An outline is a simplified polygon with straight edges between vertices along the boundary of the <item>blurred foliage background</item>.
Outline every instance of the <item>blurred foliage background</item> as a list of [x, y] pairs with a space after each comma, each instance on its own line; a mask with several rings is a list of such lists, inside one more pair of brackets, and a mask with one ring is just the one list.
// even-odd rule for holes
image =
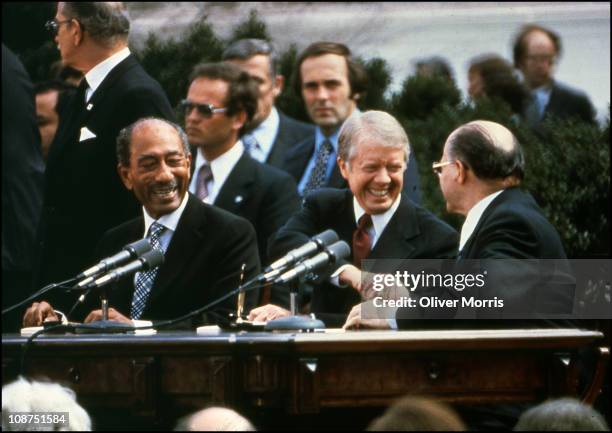
[[[377, 109], [391, 112], [406, 129], [420, 170], [423, 205], [459, 230], [463, 219], [447, 213], [437, 179], [430, 169], [432, 161], [440, 159], [445, 140], [451, 131], [462, 124], [475, 119], [488, 119], [504, 124], [513, 131], [523, 146], [526, 159], [526, 175], [523, 188], [531, 192], [560, 234], [569, 258], [608, 257], [610, 252], [609, 222], [610, 212], [610, 110], [603, 125], [593, 125], [572, 121], [551, 121], [547, 126], [549, 133], [544, 136], [536, 135], [518, 122], [507, 105], [501, 100], [480, 100], [476, 104], [462, 100], [461, 93], [454, 82], [438, 78], [406, 77], [399, 92], [388, 92], [391, 79], [390, 67], [383, 58], [360, 59], [368, 72], [371, 85], [359, 105], [362, 110]], [[133, 51], [150, 75], [157, 79], [166, 91], [171, 103], [176, 106], [186, 93], [190, 72], [199, 62], [218, 61], [224, 48], [234, 40], [250, 37], [271, 40], [265, 23], [254, 9], [245, 21], [238, 23], [226, 41], [218, 37], [205, 16], [199, 17], [180, 37], [167, 39], [150, 33], [142, 49]], [[55, 3], [2, 3], [2, 41], [22, 59], [34, 82], [47, 79], [51, 63], [59, 59], [59, 53], [42, 26], [55, 15]], [[296, 45], [292, 45], [280, 55], [280, 73], [286, 77], [285, 89], [277, 100], [277, 106], [286, 114], [304, 121], [309, 121], [301, 100], [292, 89], [291, 82], [298, 50]]]

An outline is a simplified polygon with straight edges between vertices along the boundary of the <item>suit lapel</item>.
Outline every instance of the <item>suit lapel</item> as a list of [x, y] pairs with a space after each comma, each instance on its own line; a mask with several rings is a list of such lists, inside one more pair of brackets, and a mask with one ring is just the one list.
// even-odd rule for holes
[[394, 257], [403, 258], [410, 258], [415, 248], [411, 241], [414, 238], [420, 235], [420, 229], [418, 225], [418, 220], [415, 207], [406, 196], [402, 195], [399, 207], [388, 223], [373, 249], [367, 259], [386, 258]]
[[135, 58], [131, 54], [108, 73], [100, 85], [95, 91], [86, 105], [85, 115], [83, 123], [86, 123], [96, 112], [96, 108], [104, 99], [113, 94], [111, 89], [117, 80], [122, 76], [131, 68], [137, 65]]
[[197, 208], [197, 198], [191, 195], [189, 195], [187, 204], [177, 226], [176, 232], [173, 235], [165, 255], [164, 265], [160, 269], [155, 279], [148, 304], [149, 306], [152, 300], [159, 296], [172, 286], [185, 267], [190, 265], [190, 259], [194, 254], [196, 249], [201, 245], [202, 233], [200, 228], [206, 224], [205, 215]]
[[462, 250], [458, 254], [457, 259], [467, 259], [471, 258], [471, 250], [478, 237], [479, 232], [485, 224], [487, 220], [497, 207], [506, 201], [509, 195], [511, 195], [516, 188], [508, 188], [492, 201], [482, 214], [473, 232], [470, 237], [466, 242]]
[[235, 213], [240, 207], [245, 198], [249, 196], [250, 190], [254, 182], [255, 178], [256, 162], [248, 155], [247, 151], [243, 153], [224, 183], [215, 200], [214, 205], [233, 213]]
[[293, 176], [297, 183], [299, 183], [302, 177], [310, 159], [314, 153], [315, 143], [314, 133], [313, 136], [296, 145], [296, 146], [292, 151], [288, 153], [284, 164], [285, 170]]

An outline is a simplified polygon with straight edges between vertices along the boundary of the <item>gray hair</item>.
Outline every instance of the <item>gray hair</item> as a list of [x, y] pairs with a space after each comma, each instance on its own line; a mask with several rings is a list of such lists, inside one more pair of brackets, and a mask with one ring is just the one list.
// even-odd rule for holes
[[610, 430], [603, 416], [590, 406], [572, 398], [562, 398], [547, 401], [524, 412], [519, 419], [519, 420], [513, 431], [608, 431]]
[[256, 431], [256, 429], [250, 421], [232, 409], [221, 407], [210, 407], [186, 416], [178, 420], [176, 425], [173, 431]]
[[409, 139], [405, 131], [398, 121], [388, 113], [381, 111], [367, 111], [362, 113], [354, 112], [344, 123], [339, 132], [338, 147], [338, 156], [348, 163], [355, 153], [355, 146], [365, 138], [376, 138], [381, 147], [403, 149], [406, 163], [409, 159], [410, 153]]
[[127, 10], [122, 2], [65, 2], [62, 11], [65, 16], [70, 19], [76, 19], [81, 25], [84, 31], [87, 31], [92, 38], [103, 46], [110, 47], [115, 45], [119, 41], [127, 40], [130, 27], [130, 18]]
[[180, 126], [172, 122], [165, 119], [152, 117], [148, 117], [140, 119], [121, 130], [117, 136], [116, 145], [116, 155], [119, 163], [124, 166], [129, 166], [130, 162], [130, 153], [132, 135], [134, 130], [145, 123], [154, 121], [161, 122], [173, 128], [177, 133], [180, 139], [185, 155], [186, 156], [190, 154], [190, 150], [188, 137]]
[[278, 54], [271, 43], [262, 39], [240, 39], [229, 45], [224, 51], [222, 55], [222, 60], [247, 60], [256, 55], [265, 55], [269, 57], [270, 75], [273, 80], [278, 72], [279, 62]]
[[[68, 412], [66, 419], [68, 426], [60, 426], [59, 430], [78, 431], [91, 431], [91, 420], [87, 412], [77, 403], [75, 394], [73, 390], [55, 383], [48, 383], [36, 381], [29, 381], [20, 376], [16, 381], [2, 387], [2, 430], [8, 431], [17, 430], [24, 430], [25, 424], [9, 423], [9, 414], [17, 412], [33, 412], [37, 413], [50, 412]], [[37, 430], [36, 425], [31, 424], [30, 429]]]

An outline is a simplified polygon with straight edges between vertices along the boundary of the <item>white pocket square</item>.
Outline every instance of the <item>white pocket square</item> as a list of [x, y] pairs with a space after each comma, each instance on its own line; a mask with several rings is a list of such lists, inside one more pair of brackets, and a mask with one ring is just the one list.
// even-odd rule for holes
[[79, 142], [81, 142], [92, 138], [96, 138], [96, 135], [86, 127], [82, 127], [80, 131], [80, 135]]

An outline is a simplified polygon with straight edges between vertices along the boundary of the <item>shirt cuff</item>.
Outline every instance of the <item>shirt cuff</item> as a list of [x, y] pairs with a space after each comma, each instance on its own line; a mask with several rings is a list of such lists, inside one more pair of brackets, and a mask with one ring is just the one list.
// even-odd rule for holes
[[348, 267], [352, 265], [348, 264], [345, 264], [345, 265], [339, 267], [329, 278], [330, 283], [331, 283], [338, 287], [348, 287], [349, 285], [344, 283], [340, 283], [339, 279], [339, 275]]

